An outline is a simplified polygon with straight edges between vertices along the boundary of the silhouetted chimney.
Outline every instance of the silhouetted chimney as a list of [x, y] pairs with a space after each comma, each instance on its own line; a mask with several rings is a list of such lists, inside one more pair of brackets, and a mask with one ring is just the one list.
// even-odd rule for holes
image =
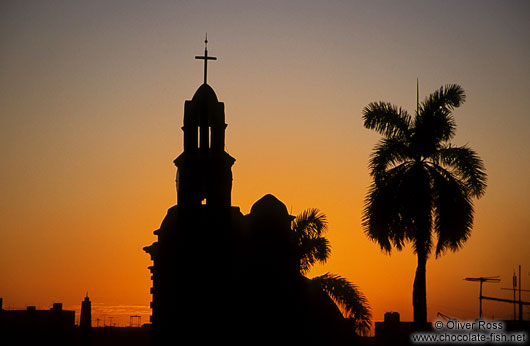
[[52, 309], [50, 310], [55, 311], [62, 311], [62, 303], [54, 303]]

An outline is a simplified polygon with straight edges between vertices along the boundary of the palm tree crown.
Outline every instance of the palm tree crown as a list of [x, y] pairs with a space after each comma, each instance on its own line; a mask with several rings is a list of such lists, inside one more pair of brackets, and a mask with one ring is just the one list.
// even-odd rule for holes
[[[323, 263], [329, 258], [331, 251], [329, 242], [323, 235], [327, 230], [327, 217], [317, 209], [308, 209], [299, 214], [293, 221], [292, 226], [296, 241], [301, 274], [306, 274], [315, 263]], [[340, 309], [345, 318], [349, 318], [353, 321], [354, 327], [358, 333], [365, 334], [370, 330], [371, 324], [371, 312], [367, 300], [362, 292], [353, 284], [346, 279], [334, 274], [326, 273], [326, 274], [312, 278], [311, 283], [315, 285], [328, 294]]]
[[[406, 111], [389, 103], [381, 102], [370, 103], [363, 111], [364, 126], [381, 134], [383, 138], [376, 146], [368, 163], [373, 182], [366, 197], [362, 220], [363, 228], [368, 237], [379, 244], [383, 251], [390, 253], [393, 246], [399, 250], [409, 241], [418, 257], [418, 267], [414, 290], [422, 290], [421, 285], [425, 286], [425, 263], [432, 252], [434, 239], [436, 234], [435, 254], [437, 258], [447, 250], [455, 251], [461, 248], [471, 234], [473, 222], [473, 208], [472, 197], [480, 198], [484, 193], [486, 186], [486, 175], [483, 162], [469, 146], [454, 147], [449, 141], [455, 136], [456, 125], [452, 112], [465, 101], [464, 91], [460, 86], [452, 84], [440, 88], [419, 104], [415, 116], [411, 117]], [[415, 320], [426, 320], [426, 306], [422, 316], [417, 316], [416, 303], [421, 304], [415, 297]]]

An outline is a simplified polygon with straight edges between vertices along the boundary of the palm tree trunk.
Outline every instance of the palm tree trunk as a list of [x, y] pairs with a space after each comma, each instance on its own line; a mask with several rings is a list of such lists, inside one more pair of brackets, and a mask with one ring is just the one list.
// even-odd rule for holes
[[416, 253], [418, 257], [418, 261], [413, 287], [413, 301], [414, 325], [416, 330], [425, 330], [427, 326], [427, 315], [426, 292], [426, 269], [427, 255], [421, 252]]

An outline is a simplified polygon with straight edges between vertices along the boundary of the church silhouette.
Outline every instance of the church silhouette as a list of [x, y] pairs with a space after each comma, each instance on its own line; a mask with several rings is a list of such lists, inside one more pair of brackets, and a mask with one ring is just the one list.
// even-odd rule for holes
[[204, 82], [185, 105], [183, 126], [184, 138], [184, 151], [173, 161], [177, 168], [177, 204], [169, 209], [159, 229], [153, 232], [159, 239], [144, 249], [154, 262], [150, 267], [152, 282], [152, 313], [153, 341], [155, 345], [175, 344], [179, 342], [186, 344], [206, 344], [222, 342], [245, 345], [286, 343], [295, 344], [321, 344], [330, 345], [355, 342], [355, 333], [347, 324], [338, 308], [328, 296], [300, 273], [297, 245], [290, 225], [294, 217], [289, 214], [285, 205], [270, 193], [255, 202], [248, 215], [243, 215], [238, 207], [231, 205], [232, 174], [231, 169], [235, 161], [225, 150], [225, 120], [224, 103], [219, 101], [212, 87], [207, 84], [207, 61], [217, 59], [209, 56], [205, 45], [205, 54], [196, 58], [204, 60]]

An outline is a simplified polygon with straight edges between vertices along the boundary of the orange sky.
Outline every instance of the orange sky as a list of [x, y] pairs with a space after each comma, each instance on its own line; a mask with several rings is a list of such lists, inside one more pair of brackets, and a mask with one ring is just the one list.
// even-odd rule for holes
[[[173, 159], [182, 152], [182, 122], [184, 101], [190, 99], [202, 80], [202, 64], [192, 58], [202, 53], [204, 32], [208, 31], [210, 54], [219, 57], [209, 67], [209, 81], [227, 110], [227, 151], [236, 159], [232, 202], [247, 214], [252, 204], [266, 193], [274, 193], [294, 214], [315, 206], [329, 216], [332, 257], [324, 266], [316, 266], [310, 276], [330, 271], [346, 277], [361, 288], [372, 306], [375, 320], [382, 320], [385, 311], [399, 311], [403, 321], [412, 319], [412, 284], [416, 260], [409, 249], [386, 256], [362, 234], [360, 223], [362, 205], [370, 180], [367, 167], [368, 158], [379, 137], [362, 126], [361, 111], [371, 101], [386, 100], [413, 111], [418, 76], [421, 98], [445, 83], [458, 83], [466, 90], [467, 102], [455, 112], [458, 127], [455, 145], [469, 144], [484, 159], [489, 177], [486, 195], [476, 203], [475, 227], [471, 238], [463, 249], [427, 263], [428, 315], [432, 320], [438, 312], [461, 318], [476, 318], [478, 313], [478, 285], [461, 280], [467, 276], [501, 275], [502, 283], [485, 285], [485, 295], [510, 298], [511, 276], [518, 264], [523, 265], [523, 288], [530, 288], [530, 255], [528, 251], [530, 190], [530, 67], [528, 3], [524, 1], [455, 1], [433, 2], [335, 1], [210, 2], [134, 1], [56, 2], [50, 3], [5, 1], [0, 6], [0, 152], [2, 158], [0, 208], [1, 215], [0, 292], [5, 308], [24, 308], [27, 304], [49, 309], [53, 302], [63, 302], [66, 308], [78, 309], [87, 290], [97, 308], [94, 318], [112, 317], [122, 325], [129, 324], [129, 314], [141, 313], [146, 323], [150, 298], [149, 257], [141, 249], [155, 240], [153, 233], [176, 200]], [[508, 304], [484, 302], [486, 317], [511, 318], [513, 307]]]

